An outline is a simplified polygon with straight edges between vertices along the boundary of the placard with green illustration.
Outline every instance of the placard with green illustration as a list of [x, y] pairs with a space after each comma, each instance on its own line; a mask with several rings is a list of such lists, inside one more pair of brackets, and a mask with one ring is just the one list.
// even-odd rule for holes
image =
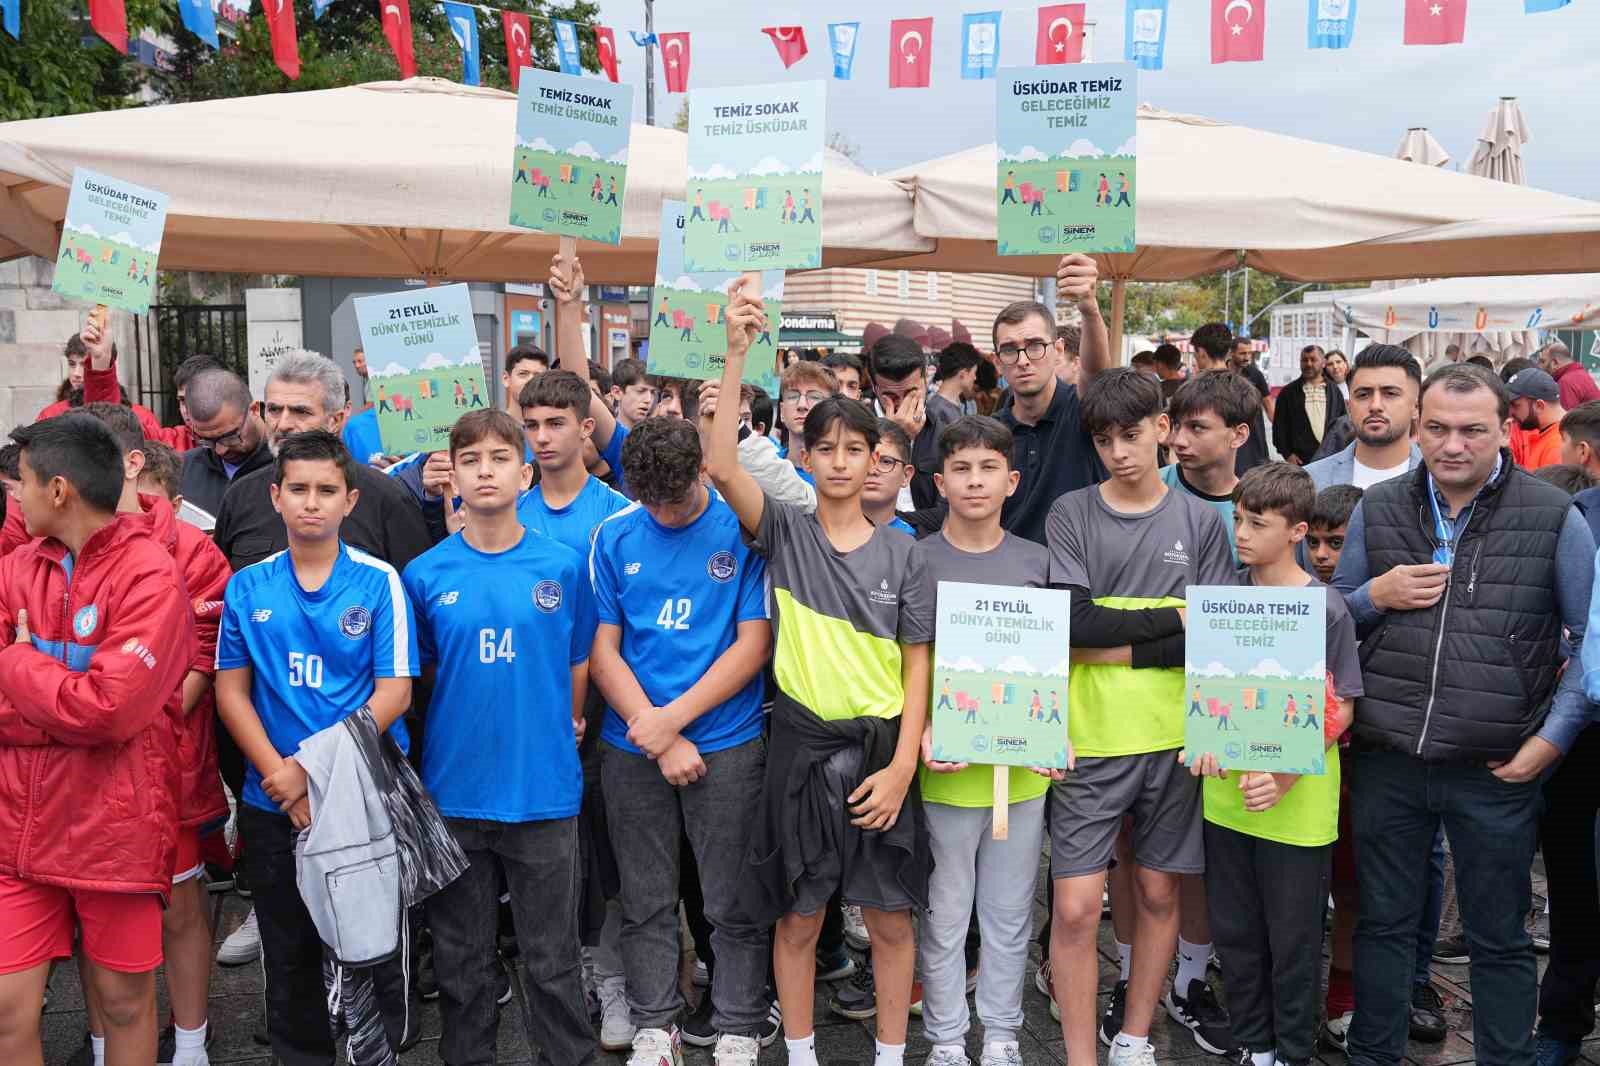
[[369, 384], [385, 455], [447, 449], [451, 426], [461, 414], [490, 406], [484, 368], [467, 284], [457, 284], [356, 298], [354, 306], [369, 371]]
[[1134, 251], [1137, 186], [1136, 68], [1127, 63], [1019, 67], [1000, 70], [997, 80], [997, 250], [1002, 256]]
[[1190, 758], [1210, 752], [1225, 769], [1312, 774], [1324, 773], [1326, 680], [1326, 591], [1325, 587], [1190, 586], [1187, 591], [1185, 749]]
[[690, 273], [755, 270], [809, 269], [821, 267], [826, 83], [820, 82], [693, 90], [689, 103], [687, 209], [684, 258]]
[[1070, 747], [1067, 725], [1070, 598], [1068, 591], [941, 581], [938, 585], [933, 678], [932, 755], [938, 761], [1066, 769]]
[[621, 241], [633, 87], [536, 68], [523, 68], [519, 82], [510, 217], [512, 225], [615, 245]]
[[169, 198], [162, 193], [82, 168], [74, 168], [52, 286], [53, 291], [65, 297], [113, 307], [137, 314], [146, 314], [151, 303]]

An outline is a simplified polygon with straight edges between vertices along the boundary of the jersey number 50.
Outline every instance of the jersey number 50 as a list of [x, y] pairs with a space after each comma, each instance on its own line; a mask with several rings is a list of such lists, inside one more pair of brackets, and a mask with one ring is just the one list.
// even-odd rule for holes
[[289, 671], [289, 686], [294, 687], [307, 687], [320, 690], [323, 680], [323, 660], [320, 655], [297, 652], [290, 652], [288, 657]]

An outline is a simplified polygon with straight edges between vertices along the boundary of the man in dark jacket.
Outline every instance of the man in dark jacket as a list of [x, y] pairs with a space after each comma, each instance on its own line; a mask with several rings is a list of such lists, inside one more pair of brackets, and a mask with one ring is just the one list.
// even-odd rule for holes
[[216, 517], [225, 493], [236, 478], [271, 465], [273, 453], [266, 439], [265, 430], [245, 382], [228, 370], [219, 368], [200, 372], [189, 382], [185, 397], [196, 447], [184, 453], [179, 492], [185, 501]]
[[1327, 430], [1345, 414], [1345, 402], [1341, 390], [1324, 375], [1324, 352], [1318, 345], [1308, 345], [1301, 352], [1302, 377], [1283, 387], [1277, 398], [1272, 430], [1274, 445], [1286, 461], [1302, 467], [1314, 460]]
[[1358, 701], [1349, 768], [1360, 899], [1355, 965], [1357, 1010], [1349, 1035], [1349, 1059], [1360, 1066], [1399, 1061], [1406, 1043], [1414, 937], [1423, 899], [1426, 855], [1440, 823], [1455, 842], [1457, 889], [1470, 940], [1475, 1050], [1483, 1061], [1533, 1062], [1536, 970], [1526, 923], [1542, 775], [1568, 750], [1589, 719], [1579, 655], [1557, 679], [1563, 625], [1579, 647], [1586, 624], [1593, 576], [1594, 538], [1565, 493], [1514, 467], [1506, 443], [1510, 394], [1493, 373], [1463, 363], [1437, 370], [1422, 389], [1420, 445], [1425, 463], [1411, 474], [1371, 486], [1353, 514], [1334, 584], [1345, 597], [1361, 634], [1366, 697]]

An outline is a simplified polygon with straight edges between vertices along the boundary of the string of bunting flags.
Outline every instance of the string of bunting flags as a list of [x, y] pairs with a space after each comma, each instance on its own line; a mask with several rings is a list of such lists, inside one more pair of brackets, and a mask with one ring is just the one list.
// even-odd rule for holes
[[[463, 55], [463, 82], [480, 85], [478, 12], [500, 16], [514, 89], [522, 67], [531, 65], [529, 26], [535, 20], [552, 24], [561, 72], [581, 74], [579, 27], [592, 33], [603, 76], [615, 83], [619, 78], [616, 34], [611, 27], [543, 17], [454, 0], [440, 4]], [[1209, 0], [1211, 63], [1255, 62], [1263, 60], [1268, 0]], [[889, 88], [925, 88], [932, 82], [933, 17], [891, 19], [888, 25]], [[1176, 9], [1170, 0], [1125, 0], [1124, 59], [1145, 70], [1162, 70], [1170, 20]], [[1081, 63], [1086, 2], [1042, 5], [1036, 10], [1035, 64]], [[1404, 0], [1404, 45], [1450, 45], [1464, 41], [1469, 0]], [[962, 14], [960, 78], [993, 80], [999, 67], [1000, 9]], [[1346, 49], [1354, 40], [1358, 0], [1307, 0], [1307, 49]], [[634, 45], [660, 50], [667, 92], [687, 92], [692, 51], [689, 32], [645, 33], [629, 30]], [[300, 66], [292, 0], [262, 0], [276, 63], [289, 79], [298, 78]], [[378, 0], [383, 29], [404, 78], [416, 75], [409, 0]], [[91, 28], [120, 53], [129, 50], [124, 0], [87, 0]], [[827, 38], [835, 80], [850, 80], [861, 35], [860, 21], [828, 23]], [[220, 46], [211, 0], [177, 0], [183, 26], [213, 48]], [[763, 27], [786, 70], [810, 53], [802, 25]], [[0, 0], [0, 22], [12, 37], [21, 39], [21, 0]], [[1525, 14], [1548, 13], [1569, 6], [1574, 0], [1522, 0]], [[320, 19], [332, 0], [312, 0], [314, 16]], [[1185, 3], [1185, 18], [1201, 5]], [[247, 9], [251, 0], [231, 0]]]

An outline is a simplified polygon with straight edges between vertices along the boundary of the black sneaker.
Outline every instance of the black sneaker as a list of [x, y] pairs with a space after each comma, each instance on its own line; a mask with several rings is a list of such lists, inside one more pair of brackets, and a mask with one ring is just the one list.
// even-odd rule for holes
[[[159, 1032], [156, 1062], [160, 1066], [164, 1066], [173, 1062], [176, 1052], [176, 1039], [175, 1024], [169, 1024]], [[205, 1040], [205, 1047], [209, 1053], [215, 1039], [215, 1028], [208, 1025]]]
[[1442, 1013], [1443, 1003], [1439, 994], [1430, 983], [1413, 985], [1409, 1021], [1410, 1038], [1421, 1042], [1436, 1043], [1444, 1040], [1448, 1031], [1448, 1025]]
[[1463, 965], [1469, 963], [1469, 956], [1466, 942], [1464, 937], [1459, 936], [1436, 940], [1432, 953], [1432, 960], [1438, 964]]
[[862, 1020], [874, 1017], [877, 1012], [872, 966], [862, 966], [848, 979], [836, 985], [830, 998], [829, 1006], [833, 1013], [852, 1020]]
[[1169, 992], [1163, 1004], [1171, 1018], [1188, 1028], [1199, 1046], [1213, 1055], [1233, 1056], [1237, 1049], [1232, 1037], [1229, 1017], [1218, 1001], [1212, 988], [1203, 980], [1191, 979], [1186, 995], [1179, 995], [1175, 988]]
[[499, 981], [497, 991], [496, 1003], [498, 1007], [503, 1007], [511, 1002], [513, 995], [513, 978], [511, 965], [506, 959], [499, 959]]
[[711, 1022], [713, 1006], [709, 993], [701, 996], [700, 1003], [680, 1026], [680, 1035], [683, 1043], [690, 1046], [705, 1048], [713, 1047], [721, 1035]]
[[1102, 1044], [1109, 1048], [1122, 1027], [1125, 1013], [1127, 982], [1119, 979], [1114, 987], [1109, 1001], [1100, 1021], [1099, 1030], [1099, 1037]]
[[440, 994], [435, 970], [432, 940], [429, 938], [424, 940], [419, 952], [415, 981], [417, 992], [424, 1001], [436, 1000]]
[[782, 1031], [782, 1014], [780, 1006], [775, 997], [769, 1000], [769, 1010], [768, 1015], [758, 1031], [757, 1038], [761, 1047], [765, 1048], [771, 1046]]

